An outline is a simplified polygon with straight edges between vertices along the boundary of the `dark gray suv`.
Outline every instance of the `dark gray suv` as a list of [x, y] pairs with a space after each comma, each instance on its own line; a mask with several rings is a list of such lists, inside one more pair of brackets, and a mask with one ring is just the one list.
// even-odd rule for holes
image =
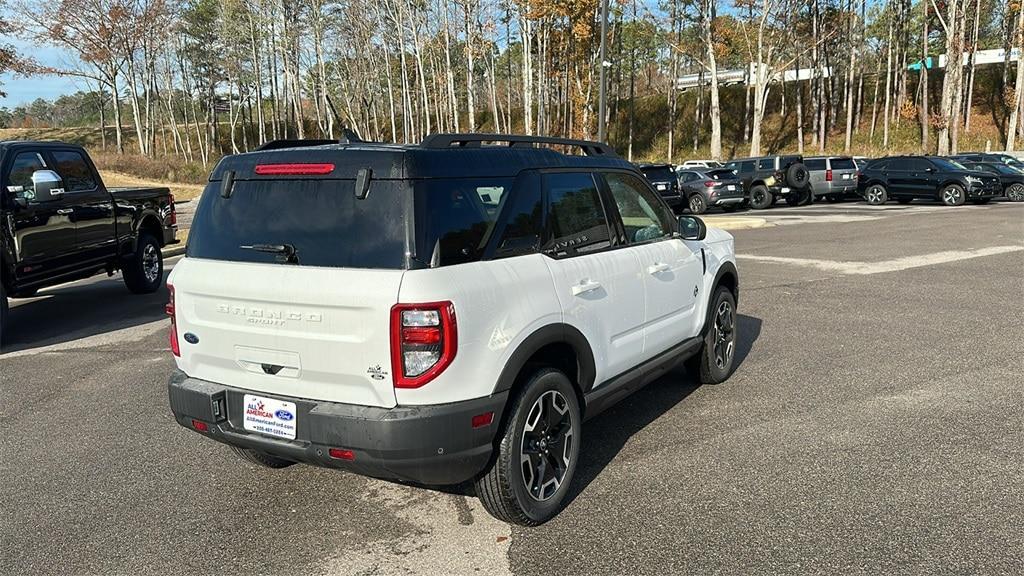
[[707, 211], [711, 206], [719, 206], [729, 213], [738, 209], [749, 199], [742, 182], [733, 171], [725, 168], [716, 169], [699, 169], [683, 170], [679, 172], [679, 178], [681, 194], [686, 200], [686, 204], [692, 214], [701, 214]]

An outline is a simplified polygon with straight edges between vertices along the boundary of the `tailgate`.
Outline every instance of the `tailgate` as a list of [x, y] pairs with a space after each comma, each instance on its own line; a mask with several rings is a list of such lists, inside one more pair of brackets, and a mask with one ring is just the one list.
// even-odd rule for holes
[[176, 265], [168, 282], [174, 286], [176, 320], [181, 353], [177, 366], [191, 377], [273, 395], [390, 408], [396, 404], [390, 368], [389, 313], [397, 298], [403, 271], [295, 266], [272, 263], [249, 263], [186, 258]]

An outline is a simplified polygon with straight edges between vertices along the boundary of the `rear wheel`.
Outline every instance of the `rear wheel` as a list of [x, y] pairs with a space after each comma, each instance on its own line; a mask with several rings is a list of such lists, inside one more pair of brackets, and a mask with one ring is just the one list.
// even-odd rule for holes
[[952, 184], [943, 188], [940, 194], [940, 199], [942, 203], [948, 206], [959, 206], [964, 204], [966, 200], [966, 195], [964, 189], [960, 186], [956, 184]]
[[774, 200], [771, 192], [764, 185], [756, 185], [751, 188], [750, 197], [750, 207], [754, 209], [765, 209], [772, 205]]
[[159, 243], [155, 237], [148, 233], [143, 232], [139, 235], [135, 253], [127, 257], [123, 269], [124, 282], [130, 291], [137, 294], [145, 294], [152, 293], [159, 289], [163, 274], [163, 265], [162, 254]]
[[560, 509], [573, 478], [578, 458], [581, 429], [581, 417], [575, 390], [565, 374], [553, 368], [542, 368], [531, 376], [510, 406], [509, 417], [502, 433], [493, 464], [475, 483], [476, 492], [484, 508], [494, 517], [506, 522], [527, 526], [539, 525], [553, 517]]
[[293, 461], [287, 460], [259, 451], [252, 449], [238, 447], [233, 445], [229, 447], [235, 454], [244, 460], [262, 467], [274, 469], [280, 469], [296, 464]]
[[702, 214], [706, 212], [708, 207], [703, 195], [699, 194], [694, 194], [689, 198], [688, 203], [689, 209], [692, 214]]
[[1015, 202], [1024, 202], [1024, 184], [1020, 183], [1015, 183], [1008, 187], [1005, 192], [1005, 195], [1008, 200]]
[[736, 325], [736, 307], [734, 295], [727, 288], [720, 286], [715, 292], [711, 301], [713, 305], [709, 308], [706, 333], [700, 352], [686, 361], [686, 368], [692, 374], [698, 377], [701, 384], [716, 384], [724, 381], [731, 375], [734, 365], [737, 334]]
[[869, 205], [884, 205], [888, 199], [887, 190], [880, 184], [873, 184], [866, 189], [865, 194], [865, 199]]

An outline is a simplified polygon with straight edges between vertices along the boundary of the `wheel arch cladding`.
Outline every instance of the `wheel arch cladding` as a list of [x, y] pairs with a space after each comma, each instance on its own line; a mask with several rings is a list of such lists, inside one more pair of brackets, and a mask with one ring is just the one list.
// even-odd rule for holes
[[162, 226], [159, 219], [155, 213], [148, 212], [140, 220], [137, 232], [140, 235], [145, 232], [154, 236], [159, 244], [163, 245], [162, 230]]
[[549, 324], [537, 330], [529, 336], [513, 351], [500, 374], [494, 392], [498, 393], [510, 390], [519, 384], [525, 367], [532, 364], [541, 364], [555, 367], [565, 372], [580, 394], [584, 394], [592, 388], [595, 378], [596, 370], [593, 352], [585, 336], [576, 328], [566, 324]]
[[738, 273], [734, 264], [729, 261], [725, 261], [719, 268], [712, 286], [712, 295], [719, 286], [723, 286], [727, 288], [731, 291], [738, 306], [739, 287], [738, 278]]

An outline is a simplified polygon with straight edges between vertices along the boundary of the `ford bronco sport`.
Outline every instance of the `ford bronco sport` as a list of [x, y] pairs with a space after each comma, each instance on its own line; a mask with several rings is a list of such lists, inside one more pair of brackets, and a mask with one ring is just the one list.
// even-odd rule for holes
[[[689, 216], [676, 217], [637, 169], [600, 143], [549, 138], [479, 134], [430, 136], [417, 146], [356, 142], [270, 145], [266, 150], [225, 157], [213, 171], [196, 212], [185, 256], [169, 278], [170, 346], [178, 368], [169, 379], [170, 408], [181, 425], [227, 445], [248, 461], [274, 469], [300, 462], [421, 485], [450, 485], [472, 480], [485, 508], [499, 519], [528, 526], [542, 523], [559, 511], [578, 463], [583, 421], [683, 362], [702, 383], [719, 383], [733, 372], [738, 284], [732, 236]], [[580, 148], [584, 155], [568, 155], [551, 146]]]

